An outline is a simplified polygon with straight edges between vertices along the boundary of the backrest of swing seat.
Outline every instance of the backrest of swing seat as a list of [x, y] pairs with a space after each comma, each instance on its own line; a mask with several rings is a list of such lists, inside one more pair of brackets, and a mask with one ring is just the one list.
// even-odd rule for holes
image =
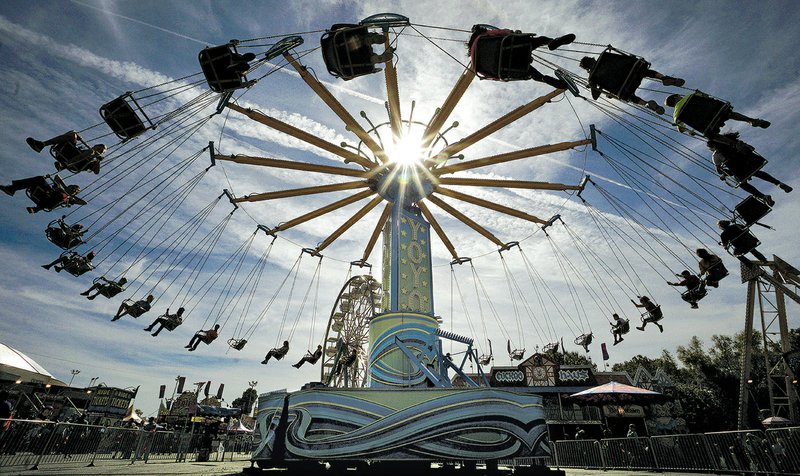
[[137, 114], [127, 99], [131, 95], [125, 94], [101, 106], [99, 110], [101, 116], [115, 134], [124, 141], [137, 136], [147, 130], [147, 128]]
[[62, 163], [67, 164], [71, 163], [82, 151], [77, 145], [70, 142], [61, 142], [51, 146], [50, 151], [51, 156], [56, 160]]
[[746, 226], [750, 226], [771, 212], [772, 208], [764, 202], [754, 196], [750, 195], [737, 205], [734, 209], [734, 218], [737, 222], [741, 222]]
[[733, 248], [733, 254], [738, 257], [748, 253], [759, 246], [761, 242], [748, 230], [745, 231], [730, 241], [730, 244]]
[[125, 290], [123, 287], [106, 285], [108, 286], [99, 287], [98, 292], [105, 297], [110, 298], [115, 296]]
[[323, 58], [329, 73], [344, 80], [349, 80], [359, 76], [373, 73], [379, 71], [371, 61], [373, 51], [366, 38], [369, 32], [366, 26], [351, 24], [335, 24], [321, 37], [321, 43]]
[[520, 360], [524, 357], [525, 349], [513, 349], [509, 355], [512, 360]]
[[589, 82], [623, 100], [629, 100], [641, 83], [645, 73], [650, 68], [650, 63], [643, 59], [636, 56], [616, 53], [606, 50], [597, 58], [596, 63], [589, 75]]
[[246, 85], [246, 79], [238, 73], [235, 69], [230, 67], [234, 64], [233, 58], [234, 52], [229, 44], [217, 46], [203, 49], [199, 54], [199, 60], [203, 73], [210, 88], [216, 92], [221, 93], [242, 88]]
[[168, 318], [164, 320], [164, 328], [168, 330], [168, 331], [172, 331], [178, 327], [182, 322], [182, 320], [178, 320], [181, 318], [172, 318], [168, 317]]
[[728, 173], [734, 177], [736, 187], [737, 187], [751, 178], [753, 174], [762, 169], [768, 162], [765, 158], [758, 154], [753, 153], [744, 155], [733, 160], [728, 160], [723, 163], [723, 167]]
[[76, 260], [69, 263], [63, 268], [74, 276], [79, 276], [85, 273], [94, 269], [94, 265], [90, 262], [81, 257], [81, 259]]
[[473, 42], [470, 52], [473, 67], [479, 78], [484, 79], [502, 80], [517, 79], [527, 79], [528, 67], [531, 62], [531, 50], [530, 35], [516, 33], [508, 29], [493, 29], [478, 35]]
[[686, 125], [707, 136], [718, 132], [722, 125], [729, 116], [731, 109], [730, 103], [699, 93], [694, 93], [682, 107], [677, 118], [678, 121]]
[[630, 325], [629, 320], [625, 320], [622, 324], [619, 325], [619, 332], [623, 334], [627, 333], [630, 329]]

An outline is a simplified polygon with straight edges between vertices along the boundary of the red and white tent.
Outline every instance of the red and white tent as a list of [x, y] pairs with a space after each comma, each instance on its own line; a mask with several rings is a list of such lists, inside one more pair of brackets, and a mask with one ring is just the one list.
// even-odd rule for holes
[[570, 398], [583, 401], [604, 404], [639, 403], [659, 403], [670, 399], [669, 396], [656, 392], [642, 388], [611, 381], [609, 383], [590, 388], [586, 390], [570, 395]]

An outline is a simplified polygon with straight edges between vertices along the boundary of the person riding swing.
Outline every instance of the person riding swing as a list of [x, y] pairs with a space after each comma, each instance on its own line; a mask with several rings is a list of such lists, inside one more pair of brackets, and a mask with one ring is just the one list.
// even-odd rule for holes
[[318, 345], [316, 350], [312, 353], [308, 350], [306, 354], [298, 363], [292, 365], [292, 366], [299, 369], [303, 364], [307, 362], [312, 365], [316, 364], [317, 361], [321, 358], [323, 350], [322, 349], [322, 345]]
[[[102, 276], [97, 278], [90, 288], [80, 294], [90, 300], [94, 300], [97, 296], [101, 295], [107, 298], [111, 298], [124, 291], [124, 286], [127, 282], [127, 278], [122, 277], [117, 281], [112, 281]], [[95, 294], [91, 294], [93, 290], [97, 292]]]
[[197, 331], [190, 340], [188, 345], [184, 346], [190, 351], [195, 351], [197, 348], [200, 342], [202, 342], [208, 345], [212, 343], [219, 335], [220, 324], [216, 324], [212, 329], [204, 330]]
[[648, 296], [639, 296], [640, 304], [632, 300], [630, 301], [638, 308], [644, 308], [646, 312], [642, 316], [642, 326], [636, 326], [638, 330], [644, 331], [647, 324], [654, 323], [663, 334], [663, 326], [658, 323], [663, 318], [663, 314], [659, 305], [652, 302]]
[[690, 304], [692, 309], [696, 309], [700, 306], [696, 302], [705, 297], [706, 293], [705, 286], [702, 280], [697, 276], [692, 274], [687, 270], [685, 270], [680, 273], [675, 275], [683, 278], [682, 281], [674, 283], [670, 282], [666, 282], [669, 286], [686, 286], [686, 291], [681, 294], [681, 299]]
[[658, 80], [665, 86], [682, 86], [686, 82], [682, 79], [665, 75], [649, 68], [651, 64], [642, 58], [629, 54], [625, 54], [609, 47], [597, 58], [583, 57], [578, 65], [589, 73], [588, 81], [593, 99], [597, 100], [600, 96], [604, 92], [624, 102], [631, 102], [647, 108], [659, 114], [664, 114], [665, 109], [654, 100], [646, 101], [635, 94], [645, 77]]
[[184, 307], [180, 307], [175, 314], [170, 314], [168, 307], [164, 315], [160, 316], [152, 323], [143, 330], [150, 332], [158, 323], [159, 327], [151, 335], [155, 337], [165, 328], [171, 332], [183, 322]]
[[121, 304], [116, 314], [112, 319], [112, 321], [118, 320], [126, 314], [130, 315], [135, 318], [137, 318], [151, 309], [151, 305], [155, 297], [150, 293], [145, 299], [133, 302], [132, 300], [128, 299], [124, 301]]
[[628, 333], [630, 328], [628, 319], [622, 319], [618, 314], [614, 313], [611, 317], [615, 320], [611, 324], [611, 332], [614, 337], [614, 341], [613, 345], [616, 345], [624, 340], [622, 336]]
[[572, 43], [577, 37], [573, 34], [567, 34], [555, 39], [530, 33], [497, 28], [490, 25], [477, 24], [472, 27], [472, 32], [467, 44], [473, 67], [479, 78], [503, 81], [526, 80], [532, 80], [544, 83], [558, 89], [568, 89], [567, 83], [560, 79], [545, 75], [532, 66], [532, 54], [535, 49], [547, 45], [550, 50], [554, 50], [562, 46]]
[[704, 279], [707, 286], [714, 287], [718, 287], [721, 280], [728, 276], [729, 272], [722, 262], [721, 258], [705, 249], [696, 249], [696, 253], [700, 260], [698, 263], [699, 271], [699, 276]]
[[280, 348], [272, 348], [266, 355], [264, 359], [261, 363], [265, 365], [268, 364], [269, 360], [274, 357], [276, 360], [280, 360], [288, 353], [289, 349], [289, 342], [287, 339]]

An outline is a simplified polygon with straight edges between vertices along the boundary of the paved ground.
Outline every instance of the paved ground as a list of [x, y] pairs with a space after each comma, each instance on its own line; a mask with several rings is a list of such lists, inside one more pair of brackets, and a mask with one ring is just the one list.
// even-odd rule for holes
[[[138, 462], [132, 465], [125, 462], [113, 462], [103, 461], [92, 467], [73, 464], [55, 464], [43, 465], [37, 470], [32, 471], [25, 468], [0, 468], [0, 474], [5, 475], [121, 475], [237, 475], [244, 474], [243, 469], [249, 466], [249, 462], [167, 463], [145, 463]], [[587, 476], [591, 475], [618, 476], [648, 475], [673, 476], [687, 475], [691, 473], [651, 473], [640, 471], [617, 471], [577, 470], [567, 469], [566, 476]], [[271, 470], [263, 472], [265, 476], [290, 473], [277, 470]], [[439, 472], [434, 470], [430, 473], [435, 475]]]

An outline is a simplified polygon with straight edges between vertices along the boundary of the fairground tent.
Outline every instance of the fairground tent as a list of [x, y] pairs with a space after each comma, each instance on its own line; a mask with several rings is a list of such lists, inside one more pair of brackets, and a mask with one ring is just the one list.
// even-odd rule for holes
[[35, 361], [23, 353], [5, 344], [0, 343], [0, 381], [14, 381], [21, 380], [21, 383], [29, 383], [58, 386], [67, 386], [64, 382], [55, 378], [46, 370]]

